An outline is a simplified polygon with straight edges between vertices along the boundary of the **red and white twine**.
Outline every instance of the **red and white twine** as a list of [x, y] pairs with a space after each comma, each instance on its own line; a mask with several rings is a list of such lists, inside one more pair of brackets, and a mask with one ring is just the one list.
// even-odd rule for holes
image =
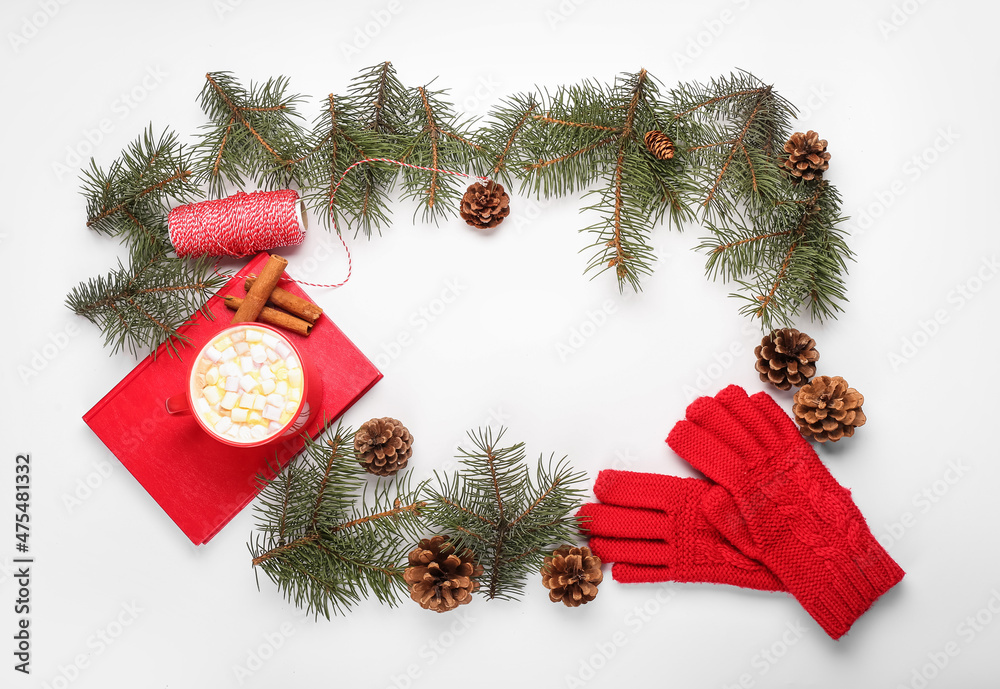
[[[169, 238], [178, 256], [197, 256], [208, 255], [242, 257], [278, 247], [298, 245], [304, 241], [305, 233], [298, 208], [299, 194], [294, 190], [287, 189], [278, 191], [239, 192], [226, 198], [179, 206], [171, 210], [168, 217]], [[293, 280], [302, 285], [324, 288], [336, 288], [347, 284], [352, 274], [351, 253], [333, 215], [333, 206], [337, 191], [350, 171], [363, 163], [382, 162], [409, 168], [475, 179], [485, 183], [491, 181], [485, 177], [427, 166], [422, 166], [386, 158], [364, 158], [347, 167], [331, 191], [330, 208], [333, 226], [345, 250], [348, 264], [345, 279], [337, 284], [322, 284]]]

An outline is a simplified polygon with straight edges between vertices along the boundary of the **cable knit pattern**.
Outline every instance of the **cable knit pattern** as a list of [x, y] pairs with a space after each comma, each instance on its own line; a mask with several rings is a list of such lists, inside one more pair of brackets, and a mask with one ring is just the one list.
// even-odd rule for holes
[[750, 398], [738, 386], [730, 386], [713, 398], [701, 398], [688, 407], [687, 418], [677, 423], [667, 441], [678, 454], [719, 484], [704, 494], [708, 519], [748, 557], [758, 559], [779, 578], [832, 638], [840, 638], [874, 601], [902, 578], [904, 573], [876, 541], [847, 490], [836, 482], [789, 418], [767, 394], [760, 393]]
[[604, 470], [599, 475], [594, 488], [595, 495], [603, 502], [584, 505], [578, 514], [589, 537], [591, 550], [604, 561], [616, 563], [611, 573], [617, 581], [628, 583], [673, 581], [721, 583], [762, 590], [785, 590], [783, 585], [760, 563], [737, 550], [706, 517], [701, 500], [714, 485], [704, 480], [624, 471]]

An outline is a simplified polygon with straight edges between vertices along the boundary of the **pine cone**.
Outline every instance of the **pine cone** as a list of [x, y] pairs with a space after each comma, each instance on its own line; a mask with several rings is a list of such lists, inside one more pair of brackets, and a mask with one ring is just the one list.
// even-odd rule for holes
[[658, 159], [663, 160], [671, 159], [674, 155], [675, 150], [673, 141], [669, 137], [659, 130], [649, 130], [644, 137], [644, 142], [646, 147], [652, 155]]
[[784, 145], [784, 151], [788, 155], [780, 160], [783, 167], [791, 173], [794, 177], [809, 181], [821, 178], [823, 171], [828, 170], [831, 154], [826, 150], [828, 141], [819, 139], [816, 131], [810, 130], [805, 134], [798, 132], [794, 133]]
[[575, 547], [564, 545], [553, 552], [552, 556], [546, 556], [541, 570], [543, 583], [548, 590], [551, 602], [561, 602], [568, 607], [576, 607], [592, 601], [598, 593], [598, 585], [603, 581], [600, 558], [593, 555], [588, 547]]
[[488, 229], [497, 226], [510, 213], [509, 202], [509, 197], [500, 184], [492, 181], [488, 185], [477, 182], [469, 186], [462, 198], [460, 206], [460, 215], [469, 225], [481, 229]]
[[785, 328], [779, 330], [775, 330], [762, 338], [761, 343], [754, 350], [757, 360], [755, 367], [762, 382], [768, 382], [782, 390], [788, 390], [793, 385], [800, 387], [807, 384], [816, 371], [815, 363], [819, 358], [819, 353], [815, 348], [815, 340], [795, 329]]
[[468, 549], [457, 555], [453, 545], [445, 536], [439, 535], [429, 539], [422, 539], [408, 557], [409, 564], [404, 573], [404, 580], [408, 584], [411, 597], [425, 609], [441, 612], [447, 612], [471, 601], [473, 593], [479, 589], [479, 582], [474, 579], [483, 573], [483, 568], [474, 561], [472, 552]]
[[405, 467], [412, 454], [413, 437], [399, 421], [390, 417], [373, 418], [362, 425], [355, 434], [354, 446], [361, 466], [370, 473], [380, 476], [391, 476]]
[[856, 389], [850, 388], [843, 377], [818, 376], [794, 394], [793, 413], [803, 436], [822, 442], [838, 440], [845, 436], [853, 436], [855, 428], [865, 424], [866, 418], [862, 408], [864, 398]]

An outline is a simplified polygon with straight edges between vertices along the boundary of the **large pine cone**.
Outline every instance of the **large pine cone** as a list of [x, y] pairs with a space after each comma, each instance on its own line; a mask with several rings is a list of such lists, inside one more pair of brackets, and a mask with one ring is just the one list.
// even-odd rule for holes
[[787, 155], [780, 160], [782, 166], [795, 177], [809, 181], [821, 178], [823, 171], [828, 170], [831, 154], [826, 150], [828, 141], [819, 139], [816, 131], [810, 130], [806, 133], [795, 132], [784, 145], [784, 150]]
[[794, 394], [793, 413], [803, 436], [822, 442], [838, 440], [846, 436], [853, 436], [855, 428], [865, 424], [866, 418], [862, 408], [864, 398], [856, 389], [850, 388], [843, 377], [818, 376]]
[[768, 382], [782, 390], [788, 390], [793, 385], [800, 387], [808, 383], [810, 379], [816, 372], [815, 362], [819, 359], [819, 353], [815, 348], [815, 340], [796, 329], [786, 328], [775, 330], [762, 338], [761, 343], [754, 350], [757, 360], [755, 367], [762, 382]]
[[462, 198], [460, 206], [460, 215], [469, 225], [481, 229], [488, 229], [497, 226], [510, 213], [509, 202], [509, 197], [502, 186], [495, 182], [491, 181], [487, 184], [475, 183], [469, 186]]
[[391, 417], [373, 418], [362, 425], [355, 434], [354, 445], [360, 465], [370, 473], [380, 476], [391, 476], [405, 467], [412, 454], [413, 437], [399, 421]]
[[667, 160], [673, 158], [675, 151], [675, 147], [673, 141], [661, 131], [657, 130], [649, 130], [644, 137], [644, 143], [648, 151], [656, 158], [660, 160]]
[[552, 556], [547, 556], [541, 569], [543, 583], [548, 590], [551, 602], [561, 602], [568, 607], [576, 607], [592, 601], [598, 593], [598, 586], [603, 580], [600, 558], [593, 555], [588, 547], [574, 547], [566, 545], [554, 551]]
[[470, 549], [456, 555], [454, 545], [444, 536], [439, 535], [429, 539], [422, 539], [408, 557], [409, 566], [404, 573], [404, 579], [409, 587], [411, 598], [425, 609], [441, 612], [447, 612], [471, 601], [473, 593], [479, 589], [479, 582], [475, 579], [483, 573], [483, 567], [475, 562]]

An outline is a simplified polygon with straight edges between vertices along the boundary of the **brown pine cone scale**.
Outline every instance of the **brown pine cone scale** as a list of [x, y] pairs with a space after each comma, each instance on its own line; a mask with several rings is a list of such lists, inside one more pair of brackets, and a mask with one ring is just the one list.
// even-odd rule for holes
[[810, 336], [795, 329], [786, 328], [775, 330], [762, 338], [761, 343], [755, 348], [754, 353], [757, 358], [755, 369], [759, 373], [761, 381], [769, 383], [782, 390], [788, 390], [793, 385], [800, 387], [808, 383], [816, 371], [815, 363], [819, 358], [819, 353], [815, 348], [816, 342]]
[[367, 472], [380, 476], [390, 476], [405, 468], [412, 453], [413, 438], [407, 429], [396, 419], [389, 417], [373, 418], [361, 425], [355, 435], [354, 445], [359, 463]]
[[477, 182], [469, 186], [461, 200], [460, 207], [460, 216], [470, 225], [479, 229], [489, 229], [498, 226], [510, 212], [508, 195], [500, 184], [490, 181], [487, 185]]
[[561, 602], [568, 607], [577, 607], [594, 600], [598, 592], [598, 586], [603, 580], [600, 557], [594, 556], [589, 547], [574, 547], [566, 545], [554, 551], [552, 555], [545, 558], [541, 571], [544, 585], [548, 590], [551, 602]]
[[853, 388], [849, 387], [845, 379], [839, 376], [818, 376], [794, 394], [793, 413], [803, 436], [822, 442], [830, 441], [835, 442], [844, 437], [853, 436], [855, 428], [865, 425], [866, 418], [862, 408], [864, 396]]
[[472, 552], [468, 549], [456, 554], [454, 545], [442, 534], [429, 539], [422, 539], [408, 557], [408, 566], [404, 572], [404, 579], [409, 588], [411, 598], [426, 609], [438, 612], [447, 612], [470, 602], [480, 585], [476, 578], [483, 574], [483, 567], [475, 562]]

